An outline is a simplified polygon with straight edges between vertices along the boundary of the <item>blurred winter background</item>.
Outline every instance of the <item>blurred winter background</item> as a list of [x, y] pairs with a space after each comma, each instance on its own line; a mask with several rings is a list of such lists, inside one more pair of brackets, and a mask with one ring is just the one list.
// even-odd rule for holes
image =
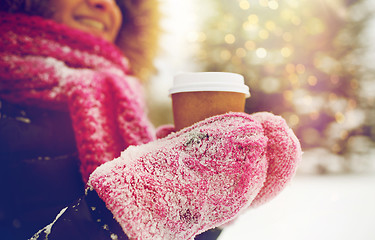
[[219, 240], [236, 239], [269, 240], [275, 239], [302, 240], [350, 240], [354, 239], [375, 240], [375, 14], [375, 0], [221, 0], [191, 1], [162, 0], [164, 13], [162, 51], [156, 62], [158, 70], [157, 76], [150, 82], [148, 90], [150, 116], [156, 126], [173, 122], [168, 90], [176, 73], [183, 71], [222, 71], [235, 72], [244, 75], [252, 95], [247, 101], [246, 112], [269, 111], [284, 117], [300, 139], [304, 152], [302, 163], [295, 178], [282, 194], [264, 206], [246, 212], [223, 233]]

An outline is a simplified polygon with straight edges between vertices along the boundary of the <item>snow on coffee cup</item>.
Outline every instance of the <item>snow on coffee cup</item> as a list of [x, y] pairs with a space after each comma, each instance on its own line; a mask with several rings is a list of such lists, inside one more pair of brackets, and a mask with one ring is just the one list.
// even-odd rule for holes
[[245, 99], [250, 96], [249, 87], [245, 85], [243, 76], [235, 73], [221, 72], [195, 72], [190, 73], [183, 73], [179, 74], [174, 77], [173, 85], [169, 92], [172, 98], [172, 103], [174, 123], [176, 131], [212, 116], [223, 114], [229, 112], [244, 112], [245, 104]]

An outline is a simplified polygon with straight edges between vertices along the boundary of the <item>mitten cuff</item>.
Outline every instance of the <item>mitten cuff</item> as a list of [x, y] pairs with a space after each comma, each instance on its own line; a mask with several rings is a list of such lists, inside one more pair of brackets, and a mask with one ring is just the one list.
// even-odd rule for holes
[[159, 127], [156, 130], [156, 135], [157, 139], [160, 139], [165, 137], [174, 132], [175, 132], [175, 128], [174, 125], [163, 125]]

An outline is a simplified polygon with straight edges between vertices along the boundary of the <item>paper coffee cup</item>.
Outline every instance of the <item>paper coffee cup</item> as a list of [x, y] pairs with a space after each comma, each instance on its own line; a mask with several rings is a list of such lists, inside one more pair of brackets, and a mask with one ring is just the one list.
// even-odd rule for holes
[[199, 72], [197, 73], [182, 73], [175, 76], [174, 79], [173, 86], [169, 92], [172, 98], [172, 103], [174, 123], [176, 131], [209, 117], [230, 112], [243, 112], [245, 107], [245, 99], [250, 96], [249, 87], [245, 85], [243, 76], [239, 74], [223, 72]]

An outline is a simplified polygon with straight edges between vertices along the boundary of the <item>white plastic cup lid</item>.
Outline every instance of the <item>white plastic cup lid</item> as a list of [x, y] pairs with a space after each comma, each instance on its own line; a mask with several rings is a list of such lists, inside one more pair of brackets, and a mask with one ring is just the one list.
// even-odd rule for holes
[[245, 94], [247, 98], [250, 97], [250, 93], [249, 88], [244, 82], [244, 77], [240, 74], [225, 72], [192, 72], [188, 73], [183, 73], [177, 74], [174, 78], [173, 85], [171, 89], [169, 90], [169, 94], [184, 92], [214, 91], [236, 92]]

